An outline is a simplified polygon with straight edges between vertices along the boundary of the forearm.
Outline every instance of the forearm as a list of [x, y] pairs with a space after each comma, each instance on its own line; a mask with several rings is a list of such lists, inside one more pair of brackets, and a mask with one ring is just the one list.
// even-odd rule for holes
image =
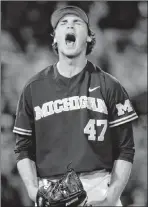
[[36, 195], [38, 187], [38, 182], [36, 168], [35, 162], [29, 159], [29, 158], [25, 158], [23, 159], [18, 161], [17, 166], [19, 173], [25, 185], [29, 195], [30, 199], [34, 201], [36, 200]]
[[124, 160], [116, 160], [114, 164], [114, 165], [111, 176], [111, 181], [109, 189], [108, 188], [107, 200], [110, 205], [114, 206], [117, 201], [120, 197], [129, 179], [131, 172], [132, 167], [132, 163], [129, 162]]

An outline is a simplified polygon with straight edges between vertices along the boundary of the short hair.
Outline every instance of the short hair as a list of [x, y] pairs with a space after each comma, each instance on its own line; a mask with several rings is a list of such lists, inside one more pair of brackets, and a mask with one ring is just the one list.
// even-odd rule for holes
[[[89, 55], [92, 51], [96, 42], [96, 39], [95, 34], [88, 26], [88, 36], [92, 37], [91, 38], [91, 42], [88, 42], [87, 45], [86, 51], [86, 55]], [[53, 50], [57, 53], [55, 54], [58, 54], [58, 50], [57, 43], [54, 43], [53, 41], [52, 46]], [[53, 33], [51, 35], [54, 41], [55, 32], [53, 30]]]

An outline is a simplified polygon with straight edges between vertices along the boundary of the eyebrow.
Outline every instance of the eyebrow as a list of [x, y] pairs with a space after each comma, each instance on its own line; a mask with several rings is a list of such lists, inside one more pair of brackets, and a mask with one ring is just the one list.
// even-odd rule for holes
[[[78, 21], [83, 22], [83, 20], [80, 20], [82, 19], [75, 17], [77, 18], [73, 19], [74, 22]], [[69, 20], [67, 19], [62, 19], [61, 22], [67, 22]]]
[[64, 20], [60, 20], [60, 22], [66, 22], [68, 20], [66, 19], [62, 19]]
[[83, 20], [79, 19], [74, 19], [74, 21], [78, 21], [83, 22]]

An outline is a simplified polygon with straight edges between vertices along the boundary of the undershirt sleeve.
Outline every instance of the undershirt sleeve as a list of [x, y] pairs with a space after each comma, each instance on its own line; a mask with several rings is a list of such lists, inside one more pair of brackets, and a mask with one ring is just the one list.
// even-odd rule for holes
[[135, 152], [135, 148], [133, 134], [132, 123], [130, 122], [123, 124], [116, 127], [109, 129], [111, 130], [111, 134], [113, 150], [113, 159], [116, 160], [124, 160], [133, 163], [134, 159]]
[[24, 135], [16, 134], [16, 143], [14, 151], [16, 156], [16, 161], [19, 162], [17, 161], [21, 160], [25, 158], [28, 158], [34, 161], [34, 163], [36, 159], [35, 144], [35, 139], [32, 139], [34, 138], [26, 135]]

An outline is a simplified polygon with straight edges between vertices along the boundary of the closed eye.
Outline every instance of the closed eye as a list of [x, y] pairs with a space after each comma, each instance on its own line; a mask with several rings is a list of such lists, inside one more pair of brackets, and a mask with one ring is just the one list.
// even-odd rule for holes
[[74, 20], [74, 23], [79, 24], [79, 25], [82, 24], [82, 21], [78, 20]]
[[62, 25], [63, 25], [67, 23], [67, 20], [64, 20], [59, 23]]

